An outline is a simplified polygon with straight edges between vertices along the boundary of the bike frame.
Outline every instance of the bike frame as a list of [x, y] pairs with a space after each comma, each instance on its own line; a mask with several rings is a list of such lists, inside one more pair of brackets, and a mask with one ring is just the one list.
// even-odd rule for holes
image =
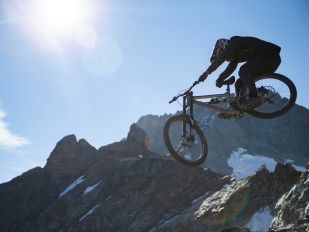
[[183, 95], [183, 114], [187, 114], [187, 109], [188, 109], [190, 117], [194, 120], [193, 111], [193, 106], [194, 104], [220, 112], [222, 112], [226, 114], [227, 115], [234, 115], [240, 111], [236, 110], [233, 111], [226, 109], [215, 106], [213, 105], [217, 103], [203, 102], [199, 100], [204, 99], [216, 99], [220, 98], [227, 99], [227, 101], [217, 102], [220, 103], [227, 102], [231, 99], [230, 86], [231, 85], [227, 85], [226, 93], [220, 94], [203, 95], [197, 96], [193, 96], [193, 92], [192, 91], [188, 92], [184, 97]]

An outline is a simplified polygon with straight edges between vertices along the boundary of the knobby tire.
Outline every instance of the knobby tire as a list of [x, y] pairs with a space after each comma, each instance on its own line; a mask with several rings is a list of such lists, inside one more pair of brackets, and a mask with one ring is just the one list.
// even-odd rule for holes
[[[181, 163], [188, 166], [195, 166], [195, 167], [199, 166], [205, 161], [207, 157], [208, 149], [206, 139], [204, 134], [197, 124], [187, 115], [181, 114], [183, 115], [177, 115], [172, 117], [168, 119], [164, 127], [163, 132], [164, 141], [167, 148], [169, 152], [175, 159], [176, 160]], [[201, 142], [202, 147], [201, 156], [196, 160], [192, 161], [182, 158], [175, 150], [172, 145], [172, 143], [170, 139], [170, 129], [173, 124], [179, 122], [183, 123], [184, 122], [190, 125], [191, 125], [192, 129], [196, 131], [199, 138]]]
[[288, 103], [282, 108], [276, 111], [269, 113], [260, 112], [256, 109], [258, 108], [252, 110], [248, 112], [247, 113], [255, 117], [263, 119], [269, 119], [278, 117], [282, 115], [291, 109], [291, 108], [295, 103], [297, 96], [297, 91], [295, 86], [291, 80], [285, 76], [281, 75], [282, 74], [272, 73], [274, 74], [262, 75], [255, 78], [255, 82], [265, 79], [275, 79], [280, 81], [284, 83], [288, 88], [290, 92], [290, 98], [288, 99]]

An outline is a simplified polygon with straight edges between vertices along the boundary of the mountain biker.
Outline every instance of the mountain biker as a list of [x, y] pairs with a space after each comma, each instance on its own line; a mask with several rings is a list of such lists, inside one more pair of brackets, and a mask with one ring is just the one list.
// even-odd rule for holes
[[[223, 81], [233, 73], [237, 67], [238, 63], [245, 62], [239, 69], [238, 73], [240, 78], [236, 81], [235, 85], [236, 95], [239, 99], [237, 107], [244, 110], [249, 105], [254, 107], [260, 105], [260, 100], [257, 95], [257, 90], [254, 81], [254, 76], [264, 73], [274, 73], [281, 63], [281, 59], [279, 54], [281, 49], [280, 47], [272, 43], [268, 42], [252, 37], [233, 36], [229, 39], [218, 39], [215, 44], [210, 60], [211, 64], [203, 74], [199, 78], [199, 82], [205, 80], [209, 74], [213, 72], [227, 60], [229, 63], [226, 69], [221, 73], [216, 81], [216, 86], [221, 88], [223, 84]], [[243, 87], [247, 87], [249, 90], [249, 99], [243, 98], [241, 95], [240, 91]]]

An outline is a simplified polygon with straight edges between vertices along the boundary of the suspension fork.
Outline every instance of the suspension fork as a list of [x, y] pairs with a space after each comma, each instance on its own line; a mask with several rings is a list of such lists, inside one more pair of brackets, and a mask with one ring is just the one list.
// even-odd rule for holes
[[[187, 108], [189, 108], [189, 115], [193, 122], [193, 92], [189, 92], [186, 96], [183, 97], [183, 114], [187, 115]], [[183, 122], [182, 129], [182, 135], [185, 136], [186, 136], [186, 124], [187, 123]], [[189, 129], [190, 135], [191, 137], [191, 125], [190, 127], [190, 131]]]
[[187, 105], [189, 108], [189, 114], [191, 119], [193, 120], [193, 92], [189, 92], [187, 96]]

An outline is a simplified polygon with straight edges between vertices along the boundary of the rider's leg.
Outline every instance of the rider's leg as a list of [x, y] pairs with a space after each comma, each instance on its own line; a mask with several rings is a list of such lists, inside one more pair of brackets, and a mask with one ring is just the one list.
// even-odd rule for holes
[[261, 56], [258, 56], [250, 60], [240, 67], [239, 72], [240, 79], [241, 79], [244, 85], [248, 87], [249, 91], [249, 96], [252, 97], [256, 97], [257, 93], [254, 81], [254, 76], [264, 73], [272, 73], [276, 71], [281, 62], [279, 52], [275, 51], [271, 51]]
[[239, 97], [240, 96], [240, 92], [243, 87], [244, 87], [244, 83], [243, 83], [242, 79], [238, 78], [236, 82], [235, 83], [235, 89], [236, 97]]
[[257, 95], [257, 91], [254, 80], [254, 76], [264, 73], [271, 73], [275, 72], [279, 65], [281, 61], [280, 57], [279, 52], [270, 52], [260, 56], [256, 57], [250, 60], [242, 66], [240, 67], [239, 72], [240, 80], [244, 83], [244, 87], [248, 87], [249, 91], [249, 99], [241, 99], [240, 104], [237, 106], [241, 109], [246, 110], [250, 110], [255, 107], [261, 104], [260, 100]]

